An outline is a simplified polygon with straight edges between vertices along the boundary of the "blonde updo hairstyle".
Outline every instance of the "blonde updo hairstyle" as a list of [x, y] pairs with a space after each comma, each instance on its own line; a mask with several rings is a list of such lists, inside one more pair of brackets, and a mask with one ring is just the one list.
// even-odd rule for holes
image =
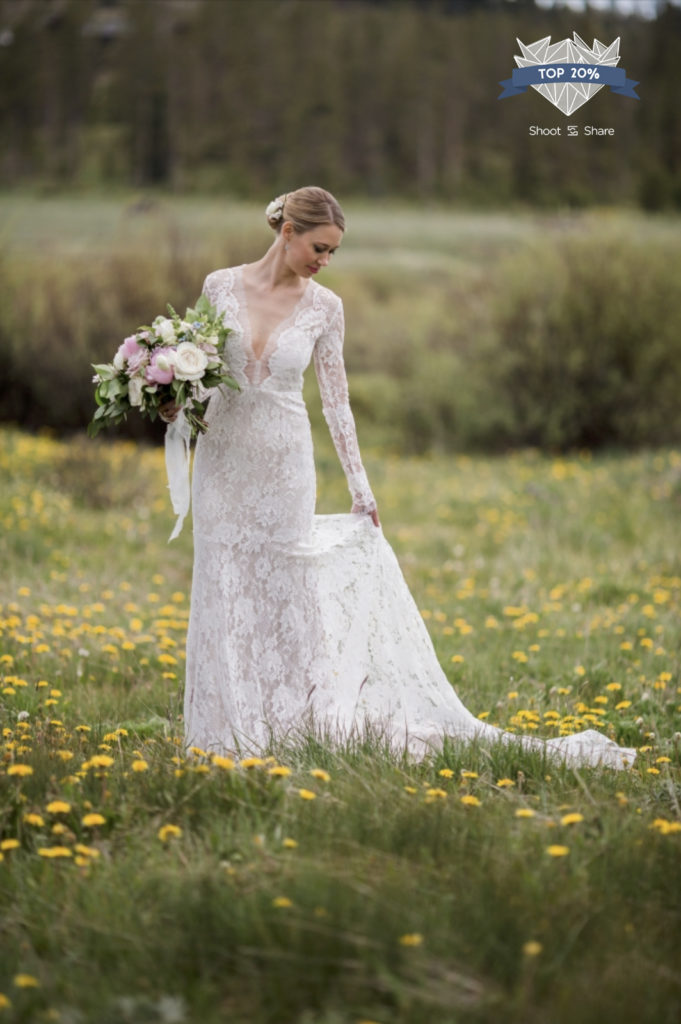
[[268, 205], [266, 215], [269, 226], [279, 235], [284, 222], [290, 222], [298, 235], [324, 225], [335, 224], [341, 231], [345, 231], [345, 219], [340, 205], [333, 195], [324, 189], [316, 186], [308, 186], [279, 196]]

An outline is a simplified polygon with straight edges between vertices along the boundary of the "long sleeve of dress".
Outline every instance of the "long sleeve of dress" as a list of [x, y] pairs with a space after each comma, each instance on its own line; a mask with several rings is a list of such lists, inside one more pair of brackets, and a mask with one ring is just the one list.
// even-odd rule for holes
[[342, 302], [339, 298], [337, 308], [325, 332], [317, 339], [313, 354], [314, 365], [319, 385], [323, 411], [332, 438], [347, 480], [355, 511], [370, 512], [377, 508], [361, 459], [354, 420], [350, 406], [347, 380], [343, 357], [344, 317]]

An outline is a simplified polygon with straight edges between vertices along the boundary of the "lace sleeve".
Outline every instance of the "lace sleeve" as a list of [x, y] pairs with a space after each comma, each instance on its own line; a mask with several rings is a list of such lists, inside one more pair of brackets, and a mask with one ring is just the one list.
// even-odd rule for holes
[[361, 459], [356, 433], [354, 418], [350, 407], [347, 381], [342, 352], [344, 335], [344, 317], [341, 299], [326, 330], [316, 341], [313, 355], [315, 370], [319, 385], [323, 412], [346, 477], [353, 500], [353, 511], [370, 512], [377, 508]]

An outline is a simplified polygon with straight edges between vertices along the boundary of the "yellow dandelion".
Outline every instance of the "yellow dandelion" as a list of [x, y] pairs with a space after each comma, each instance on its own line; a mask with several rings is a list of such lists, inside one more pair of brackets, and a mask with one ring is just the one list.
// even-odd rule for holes
[[298, 847], [298, 842], [292, 838], [288, 837], [285, 837], [282, 842], [283, 847], [289, 849], [294, 849]]
[[143, 772], [147, 771], [149, 767], [148, 762], [142, 759], [137, 759], [132, 762], [131, 767], [134, 772]]
[[310, 801], [316, 799], [316, 793], [307, 789], [303, 788], [298, 790], [299, 795], [302, 799]]
[[576, 812], [572, 812], [566, 814], [562, 816], [561, 821], [561, 825], [569, 825], [578, 823], [584, 820], [583, 814]]
[[33, 769], [30, 765], [24, 764], [12, 764], [7, 770], [7, 774], [10, 776], [14, 776], [25, 777], [33, 774]]
[[438, 775], [442, 777], [447, 779], [451, 779], [454, 775], [454, 771], [448, 768], [444, 768], [438, 771]]
[[63, 749], [55, 751], [55, 756], [61, 760], [65, 762], [72, 759], [74, 755], [72, 751]]
[[100, 755], [95, 755], [82, 767], [93, 767], [104, 768], [111, 767], [114, 763], [114, 758], [105, 754]]
[[479, 774], [473, 771], [465, 770], [461, 770], [461, 777], [464, 779], [477, 779]]
[[569, 847], [563, 845], [555, 844], [547, 847], [546, 852], [552, 857], [558, 858], [561, 857], [569, 855]]
[[667, 756], [661, 756], [657, 758], [656, 759], [656, 763], [661, 764], [667, 764], [671, 763], [671, 759]]
[[[235, 763], [231, 758], [218, 755], [214, 755], [212, 758], [213, 765], [223, 770], [233, 770]], [[177, 763], [181, 763], [178, 760]]]
[[4, 994], [0, 992], [0, 1010], [2, 1010], [11, 1008], [11, 1002], [8, 997]]
[[410, 786], [404, 786], [404, 791], [409, 794], [412, 795], [417, 793], [417, 791], [416, 787]]
[[38, 827], [43, 827], [45, 823], [41, 815], [33, 812], [31, 812], [24, 814], [23, 819], [26, 824], [32, 825]]
[[71, 810], [71, 806], [68, 802], [59, 800], [53, 800], [46, 807], [47, 812], [51, 814], [68, 814]]
[[466, 806], [476, 807], [481, 806], [481, 802], [478, 798], [473, 795], [469, 794], [465, 794], [460, 797], [460, 802]]
[[21, 847], [20, 846], [20, 842], [15, 838], [9, 838], [0, 842], [0, 851], [7, 851]]
[[534, 957], [539, 955], [543, 950], [542, 944], [536, 940], [530, 940], [525, 942], [522, 948], [523, 954], [528, 957]]
[[308, 773], [313, 777], [324, 782], [329, 782], [331, 777], [329, 773], [322, 769], [313, 769]]
[[272, 902], [273, 907], [282, 909], [287, 908], [291, 908], [293, 905], [293, 901], [287, 897], [280, 896], [273, 899]]
[[168, 824], [161, 827], [158, 832], [158, 837], [163, 843], [173, 838], [179, 838], [182, 834], [182, 829], [178, 826], [172, 824]]
[[14, 976], [13, 981], [14, 985], [19, 988], [36, 988], [40, 987], [40, 982], [35, 976], [24, 973], [19, 973]]
[[268, 769], [268, 774], [275, 777], [288, 777], [291, 773], [291, 769], [285, 766], [278, 765]]
[[515, 810], [515, 817], [520, 818], [530, 818], [535, 817], [536, 813], [532, 808], [522, 807]]
[[431, 800], [436, 799], [445, 799], [447, 796], [447, 792], [440, 788], [428, 788], [426, 791], [426, 797], [430, 798]]
[[100, 857], [100, 852], [98, 849], [81, 844], [76, 844], [74, 848], [76, 852], [87, 858], [95, 859]]
[[501, 788], [507, 788], [515, 786], [515, 782], [509, 778], [502, 778], [497, 781], [497, 786]]
[[264, 760], [258, 757], [252, 757], [244, 759], [240, 762], [240, 767], [247, 769], [262, 766], [266, 763]]
[[399, 944], [406, 947], [417, 947], [423, 944], [423, 936], [419, 933], [407, 933], [399, 937]]
[[38, 854], [41, 856], [52, 859], [59, 858], [68, 858], [72, 856], [72, 850], [64, 846], [54, 846], [52, 847], [43, 847], [38, 850]]
[[81, 823], [84, 827], [89, 828], [95, 827], [106, 824], [106, 819], [102, 814], [95, 812], [91, 812], [82, 817]]

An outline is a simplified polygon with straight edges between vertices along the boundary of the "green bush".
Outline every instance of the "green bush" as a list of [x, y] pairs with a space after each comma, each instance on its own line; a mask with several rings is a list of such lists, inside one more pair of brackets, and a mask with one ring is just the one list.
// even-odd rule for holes
[[[329, 274], [328, 284], [344, 296], [347, 325], [346, 355], [354, 410], [362, 438], [403, 451], [480, 449], [491, 451], [530, 446], [556, 450], [677, 443], [681, 438], [681, 294], [679, 287], [681, 244], [647, 233], [638, 237], [583, 229], [556, 231], [500, 260], [494, 248], [477, 266], [463, 262], [425, 274], [413, 269], [353, 268]], [[192, 245], [176, 234], [158, 239], [157, 244], [91, 254], [0, 257], [0, 352], [5, 370], [0, 380], [1, 419], [35, 429], [47, 427], [59, 432], [81, 430], [94, 411], [90, 363], [108, 360], [125, 334], [163, 310], [169, 298], [179, 309], [195, 300], [207, 270], [250, 258], [239, 239], [229, 255], [210, 245]], [[120, 435], [159, 438], [163, 428], [132, 417]], [[310, 411], [314, 423], [321, 420], [316, 407]]]

